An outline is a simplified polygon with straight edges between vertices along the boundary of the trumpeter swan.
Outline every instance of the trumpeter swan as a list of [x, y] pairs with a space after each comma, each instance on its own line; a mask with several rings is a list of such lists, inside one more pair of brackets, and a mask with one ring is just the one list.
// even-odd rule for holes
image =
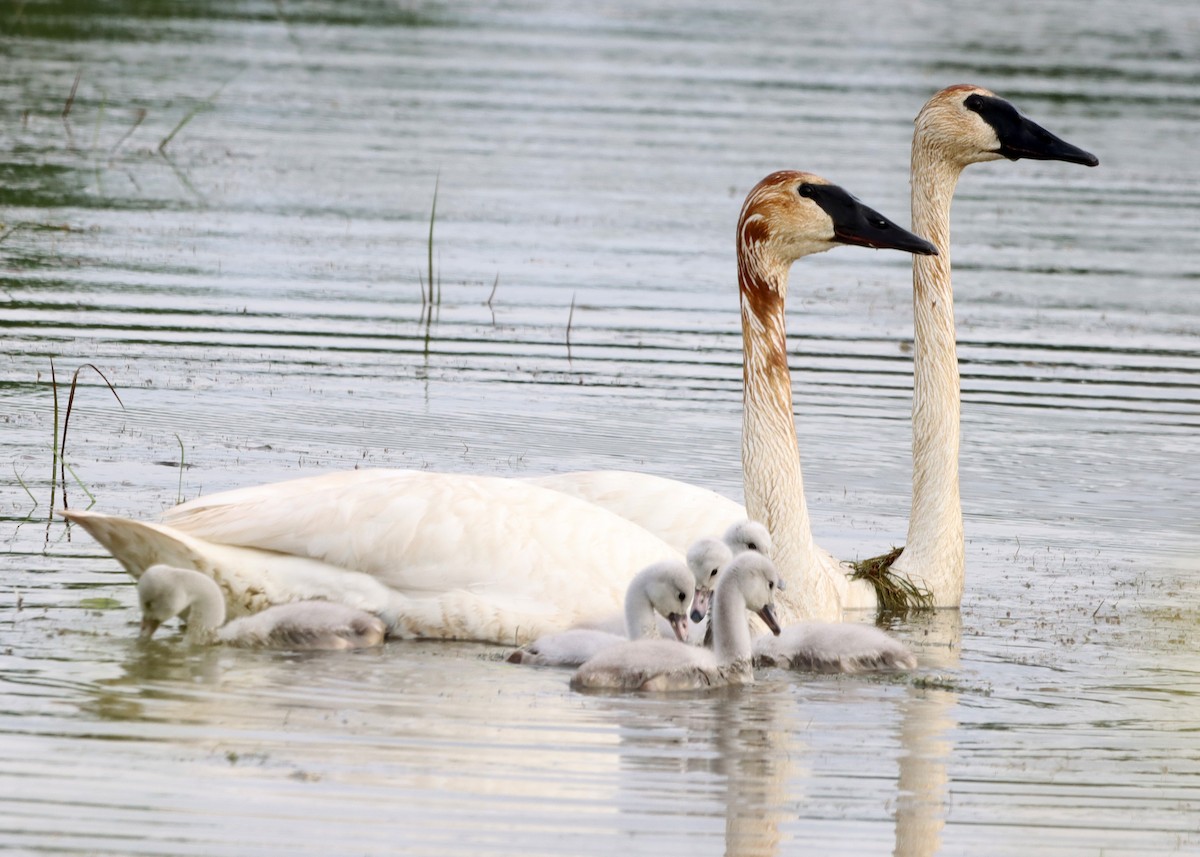
[[965, 572], [964, 534], [959, 485], [960, 389], [951, 279], [950, 206], [960, 174], [970, 164], [1001, 159], [1055, 160], [1090, 166], [1098, 165], [1097, 157], [1066, 142], [1020, 114], [1013, 105], [980, 86], [955, 85], [938, 92], [924, 106], [916, 118], [911, 157], [911, 203], [913, 228], [931, 239], [940, 252], [935, 256], [913, 258], [914, 380], [912, 415], [912, 501], [906, 546], [890, 570], [929, 592], [936, 607], [959, 607], [962, 598]]
[[[219, 580], [233, 611], [252, 612], [268, 605], [316, 597], [342, 601], [385, 617], [391, 635], [478, 640], [519, 645], [547, 633], [600, 619], [618, 609], [632, 575], [652, 562], [680, 557], [676, 550], [644, 529], [600, 507], [534, 484], [500, 478], [410, 471], [354, 470], [209, 495], [167, 510], [163, 524], [151, 524], [90, 512], [62, 512], [85, 528], [135, 576], [159, 561], [199, 569]], [[791, 419], [783, 320], [783, 297], [793, 261], [846, 243], [931, 254], [934, 248], [818, 176], [785, 170], [766, 177], [749, 193], [738, 222], [738, 265], [742, 295], [748, 432], [768, 448], [764, 462], [780, 459], [779, 444], [790, 446], [790, 465], [783, 474], [760, 472], [768, 465], [752, 460], [747, 468], [747, 487], [768, 481], [788, 486], [777, 502], [799, 505], [800, 531], [808, 532]], [[774, 501], [764, 505], [786, 578], [813, 574], [796, 550], [796, 537], [780, 540], [793, 526]], [[788, 615], [808, 615], [802, 602], [788, 603]], [[758, 503], [761, 491], [747, 492]]]
[[[959, 84], [938, 92], [919, 112], [912, 147], [912, 229], [934, 241], [938, 254], [913, 254], [914, 360], [912, 505], [906, 546], [890, 571], [929, 594], [933, 606], [958, 607], [962, 599], [965, 565], [958, 469], [960, 394], [950, 273], [949, 230], [951, 200], [961, 171], [968, 164], [1005, 158], [1052, 160], [1095, 166], [1099, 159], [1046, 131], [987, 89]], [[673, 542], [687, 542], [706, 529], [689, 530], [688, 520], [730, 519], [747, 516], [767, 521], [781, 543], [781, 552], [773, 555], [789, 583], [800, 576], [796, 568], [813, 569], [794, 590], [802, 608], [798, 616], [836, 620], [844, 609], [877, 607], [876, 595], [861, 581], [848, 581], [849, 567], [814, 545], [800, 484], [789, 411], [783, 412], [786, 371], [774, 375], [779, 390], [762, 389], [752, 398], [747, 377], [743, 439], [746, 506], [680, 482], [649, 475], [614, 471], [567, 473], [541, 480], [546, 484], [612, 510]], [[748, 358], [761, 336], [748, 322], [746, 278], [742, 278], [744, 349]], [[764, 444], [758, 434], [769, 416], [774, 439]], [[774, 395], [774, 414], [755, 412]], [[754, 259], [740, 247], [746, 234], [739, 229], [739, 258]], [[785, 365], [782, 347], [768, 357]]]

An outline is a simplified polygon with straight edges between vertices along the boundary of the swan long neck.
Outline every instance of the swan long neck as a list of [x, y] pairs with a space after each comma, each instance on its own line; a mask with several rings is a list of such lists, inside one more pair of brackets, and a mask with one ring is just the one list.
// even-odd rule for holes
[[743, 345], [744, 402], [742, 447], [745, 501], [748, 517], [766, 524], [773, 540], [772, 557], [787, 585], [787, 601], [781, 604], [785, 616], [840, 615], [837, 593], [827, 576], [814, 540], [804, 492], [799, 450], [795, 430], [790, 372], [787, 359], [785, 304], [789, 273], [788, 265], [777, 262], [745, 240], [747, 229], [743, 226], [738, 256]]
[[225, 622], [226, 614], [224, 599], [217, 584], [209, 578], [197, 571], [181, 578], [180, 583], [188, 597], [186, 640], [198, 643], [208, 643], [214, 639], [217, 631]]
[[912, 157], [912, 230], [937, 245], [939, 256], [913, 256], [914, 344], [914, 375], [912, 425], [912, 503], [906, 547], [896, 567], [932, 593], [938, 606], [958, 606], [963, 591], [964, 547], [959, 481], [960, 415], [961, 408], [959, 367], [957, 358], [950, 253], [950, 207], [962, 166], [943, 157], [935, 146], [927, 145], [919, 132], [914, 138]]
[[713, 616], [714, 626], [713, 651], [719, 664], [724, 665], [750, 658], [752, 649], [749, 620], [745, 598], [735, 580], [716, 589]]

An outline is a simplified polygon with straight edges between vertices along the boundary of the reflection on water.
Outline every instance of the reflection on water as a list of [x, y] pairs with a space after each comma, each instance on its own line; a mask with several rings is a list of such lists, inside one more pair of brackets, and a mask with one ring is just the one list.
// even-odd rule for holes
[[[1200, 850], [1200, 743], [1196, 733], [1200, 429], [1200, 297], [1187, 253], [1200, 194], [1197, 10], [1187, 2], [1142, 7], [1059, 0], [1007, 16], [971, 3], [613, 4], [588, 9], [509, 1], [468, 5], [218, 2], [194, 5], [25, 2], [0, 10], [4, 210], [0, 210], [0, 423], [14, 476], [0, 481], [7, 561], [0, 606], [0, 839], [13, 850], [101, 854], [891, 854], [1168, 853]], [[960, 80], [986, 84], [1103, 160], [1094, 172], [1029, 162], [980, 165], [963, 177], [954, 211], [954, 261], [963, 385], [963, 486], [969, 561], [965, 610], [897, 624], [922, 663], [915, 677], [838, 679], [767, 672], [748, 690], [677, 699], [572, 695], [564, 672], [515, 668], [486, 647], [390, 644], [381, 651], [313, 656], [184, 648], [177, 637], [138, 645], [130, 581], [85, 537], [47, 520], [54, 421], [49, 377], [95, 362], [120, 390], [124, 411], [91, 373], [82, 374], [67, 449], [69, 502], [147, 518], [183, 496], [338, 467], [396, 466], [515, 475], [602, 466], [651, 470], [740, 495], [740, 344], [730, 234], [745, 189], [785, 165], [818, 171], [903, 223], [912, 116], [933, 90]], [[904, 537], [908, 500], [911, 303], [905, 260], [848, 248], [802, 262], [792, 276], [791, 358], [810, 505], [821, 542], [841, 556], [876, 555]], [[431, 314], [421, 301], [435, 183], [434, 262], [444, 298]]]

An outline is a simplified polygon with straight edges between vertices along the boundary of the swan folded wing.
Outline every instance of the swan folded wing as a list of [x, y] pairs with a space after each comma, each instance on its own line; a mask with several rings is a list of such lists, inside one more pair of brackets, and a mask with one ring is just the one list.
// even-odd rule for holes
[[348, 571], [308, 557], [209, 542], [169, 526], [84, 511], [63, 510], [59, 514], [81, 526], [117, 559], [135, 579], [154, 564], [165, 564], [199, 571], [214, 579], [221, 588], [231, 617], [259, 612], [274, 605], [314, 599], [334, 601], [381, 616], [389, 624], [398, 607], [398, 595], [369, 575]]
[[648, 474], [626, 471], [580, 471], [527, 478], [522, 481], [568, 495], [607, 510], [649, 531], [681, 552], [698, 539], [721, 533], [733, 524], [747, 517], [743, 505], [713, 491], [684, 482]]
[[210, 496], [172, 509], [164, 517], [171, 525], [210, 540], [317, 558], [330, 564], [371, 574], [393, 588], [414, 596], [461, 589], [481, 594], [503, 592], [550, 604], [585, 608], [570, 621], [601, 617], [621, 607], [625, 585], [639, 569], [655, 561], [678, 557], [678, 553], [654, 536], [610, 512], [538, 486], [500, 478], [418, 472], [369, 470], [343, 472]]

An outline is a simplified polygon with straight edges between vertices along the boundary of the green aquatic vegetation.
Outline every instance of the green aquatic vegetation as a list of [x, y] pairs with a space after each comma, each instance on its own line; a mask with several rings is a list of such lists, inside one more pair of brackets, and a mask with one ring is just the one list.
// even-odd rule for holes
[[851, 563], [854, 571], [851, 575], [852, 580], [868, 580], [875, 589], [881, 612], [902, 616], [913, 610], [933, 609], [933, 596], [927, 589], [918, 586], [906, 578], [892, 572], [890, 568], [903, 551], [903, 547], [899, 547], [879, 556]]

